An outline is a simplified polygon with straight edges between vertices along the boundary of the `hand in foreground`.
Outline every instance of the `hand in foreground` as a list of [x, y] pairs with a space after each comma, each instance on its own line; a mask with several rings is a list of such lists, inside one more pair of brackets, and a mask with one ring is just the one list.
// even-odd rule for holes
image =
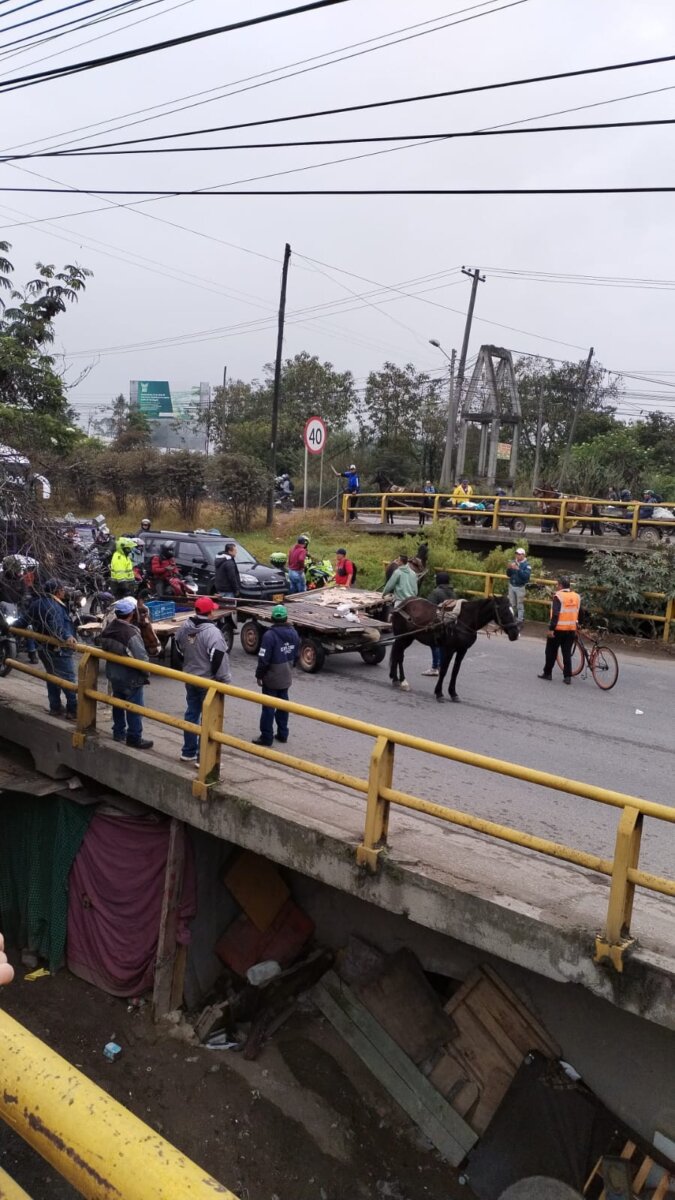
[[14, 970], [7, 960], [6, 954], [4, 952], [4, 940], [2, 934], [0, 934], [0, 986], [11, 983], [14, 977]]

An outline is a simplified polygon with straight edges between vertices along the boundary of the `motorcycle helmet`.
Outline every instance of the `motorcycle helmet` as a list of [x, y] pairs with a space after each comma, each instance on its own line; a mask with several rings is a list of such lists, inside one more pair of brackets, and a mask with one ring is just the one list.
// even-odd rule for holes
[[150, 518], [143, 518], [140, 523], [141, 527], [144, 531], [149, 531], [151, 527], [151, 522]]
[[309, 544], [309, 537], [305, 534], [298, 536], [297, 543], [301, 545], [308, 546]]
[[117, 539], [117, 546], [118, 550], [127, 552], [135, 549], [135, 540], [127, 536], [123, 536]]
[[285, 567], [287, 562], [287, 553], [278, 551], [272, 553], [270, 556], [270, 564], [277, 569], [281, 569]]
[[625, 502], [631, 500], [632, 498], [630, 490], [624, 488], [620, 493], [620, 500]]
[[166, 558], [174, 558], [176, 546], [174, 541], [164, 541], [160, 547], [160, 556]]

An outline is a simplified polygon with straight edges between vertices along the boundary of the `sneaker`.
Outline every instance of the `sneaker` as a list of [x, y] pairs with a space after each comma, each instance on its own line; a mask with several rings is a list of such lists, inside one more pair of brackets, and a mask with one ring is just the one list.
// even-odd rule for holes
[[189, 763], [194, 765], [198, 765], [198, 756], [181, 753], [180, 760], [182, 762]]
[[77, 721], [77, 712], [71, 711], [66, 710], [65, 715], [65, 719], [68, 721]]
[[140, 738], [139, 740], [134, 740], [127, 737], [126, 740], [126, 745], [129, 747], [144, 750], [148, 750], [152, 748], [154, 744], [152, 740]]
[[285, 744], [288, 740], [288, 736], [282, 736], [278, 734], [275, 734], [275, 740], [280, 743]]
[[429, 668], [429, 669], [422, 671], [421, 674], [423, 676], [435, 677], [439, 675], [439, 670], [434, 668]]
[[63, 708], [50, 708], [46, 711], [52, 716], [57, 717], [62, 717], [64, 713]]
[[552, 681], [552, 675], [545, 672], [541, 672], [537, 677], [544, 680], [548, 681]]
[[266, 747], [270, 749], [273, 743], [269, 741], [264, 740], [261, 736], [257, 738], [252, 740], [252, 744]]
[[124, 734], [119, 735], [113, 734], [113, 738], [114, 742], [121, 743], [126, 743], [126, 735]]
[[569, 677], [564, 677], [563, 682], [567, 685], [571, 685], [571, 678]]
[[39, 659], [37, 653], [31, 651], [28, 655], [28, 660], [29, 664], [35, 665], [39, 665]]

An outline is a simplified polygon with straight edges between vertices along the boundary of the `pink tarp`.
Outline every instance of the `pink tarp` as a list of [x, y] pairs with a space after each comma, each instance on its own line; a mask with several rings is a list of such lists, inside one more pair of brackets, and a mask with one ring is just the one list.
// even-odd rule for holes
[[[138, 817], [97, 812], [91, 822], [70, 873], [67, 945], [67, 967], [77, 976], [116, 996], [129, 997], [140, 995], [152, 986], [159, 930], [170, 827], [169, 819], [153, 815]], [[187, 943], [190, 937], [188, 923], [196, 913], [196, 891], [191, 847], [183, 828], [186, 844], [184, 883], [178, 927], [178, 942]]]

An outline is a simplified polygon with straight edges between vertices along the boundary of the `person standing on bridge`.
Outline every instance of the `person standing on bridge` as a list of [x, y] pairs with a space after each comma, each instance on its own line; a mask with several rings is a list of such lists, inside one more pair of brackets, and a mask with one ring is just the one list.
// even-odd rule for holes
[[[102, 649], [109, 653], [142, 661], [148, 661], [148, 655], [138, 626], [134, 622], [138, 603], [134, 597], [125, 597], [118, 600], [114, 607], [114, 618], [106, 627], [101, 638]], [[145, 671], [118, 663], [106, 662], [106, 675], [111, 685], [113, 697], [142, 706], [144, 702], [144, 686], [150, 681]], [[130, 747], [146, 750], [152, 749], [153, 742], [143, 738], [142, 718], [139, 714], [113, 706], [113, 737], [116, 742], [123, 742]]]
[[570, 579], [562, 575], [558, 581], [558, 588], [552, 601], [550, 622], [546, 645], [544, 671], [537, 677], [548, 681], [552, 681], [552, 672], [559, 648], [562, 654], [564, 683], [570, 686], [572, 673], [572, 654], [578, 628], [581, 603], [581, 596], [571, 589]]
[[[232, 679], [226, 645], [222, 632], [211, 619], [211, 615], [219, 606], [209, 597], [200, 595], [195, 602], [193, 615], [181, 626], [175, 636], [176, 649], [183, 659], [183, 670], [189, 674], [224, 683], [230, 683]], [[186, 683], [186, 701], [185, 722], [200, 723], [206, 688]], [[195, 765], [199, 763], [199, 735], [185, 730], [183, 747], [180, 760]]]
[[[36, 596], [30, 605], [29, 612], [33, 629], [38, 633], [49, 636], [59, 642], [57, 646], [47, 643], [40, 643], [39, 656], [46, 672], [72, 684], [76, 683], [74, 652], [76, 644], [76, 629], [65, 601], [65, 583], [53, 577], [44, 584], [44, 594]], [[77, 720], [77, 691], [63, 688], [58, 683], [46, 682], [50, 715], [61, 716], [65, 713], [61, 703], [61, 692], [64, 691], [66, 720]]]
[[356, 515], [355, 511], [358, 501], [358, 497], [360, 490], [360, 480], [356, 465], [352, 463], [347, 470], [342, 472], [338, 472], [332, 467], [333, 473], [338, 477], [346, 479], [346, 493], [351, 499], [347, 502], [348, 506], [349, 520], [353, 520]]
[[531, 567], [527, 560], [526, 551], [521, 547], [516, 550], [514, 559], [505, 570], [508, 578], [508, 592], [509, 602], [519, 625], [523, 627], [525, 614], [524, 606], [526, 590], [531, 578]]
[[[278, 604], [271, 611], [272, 626], [264, 633], [260, 646], [256, 669], [256, 679], [262, 690], [262, 694], [285, 700], [289, 700], [289, 691], [292, 681], [292, 669], [297, 660], [300, 647], [300, 638], [296, 630], [288, 624], [288, 612], [284, 605]], [[263, 705], [260, 720], [260, 734], [253, 744], [271, 747], [274, 739], [282, 743], [287, 742], [289, 733], [289, 715], [287, 711]], [[277, 734], [273, 728], [276, 719]]]

